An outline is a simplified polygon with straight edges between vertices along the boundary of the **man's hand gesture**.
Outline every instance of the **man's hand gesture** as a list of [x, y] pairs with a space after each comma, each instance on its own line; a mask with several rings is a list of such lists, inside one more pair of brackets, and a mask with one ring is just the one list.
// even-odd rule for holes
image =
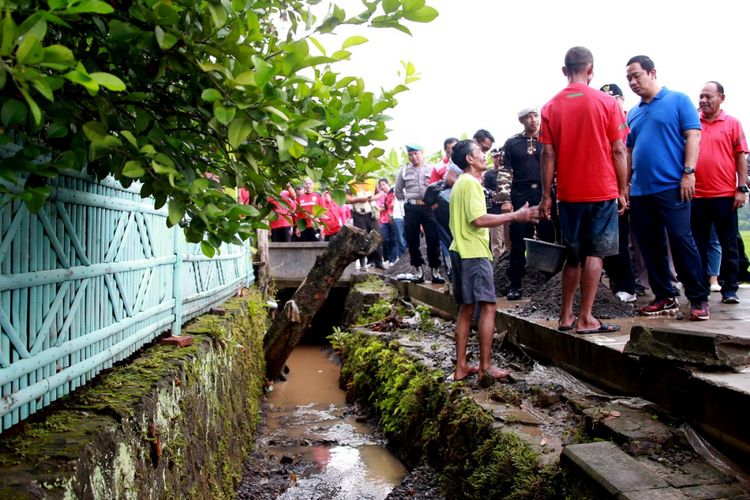
[[514, 212], [514, 220], [517, 222], [528, 222], [535, 223], [539, 222], [540, 218], [540, 208], [535, 206], [536, 207], [529, 207], [529, 203], [527, 201], [524, 206]]

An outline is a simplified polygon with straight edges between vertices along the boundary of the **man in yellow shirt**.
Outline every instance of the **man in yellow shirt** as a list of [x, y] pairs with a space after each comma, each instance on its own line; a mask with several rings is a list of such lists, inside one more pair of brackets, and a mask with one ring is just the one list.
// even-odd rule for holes
[[[377, 206], [377, 202], [386, 195], [376, 188], [376, 180], [369, 178], [364, 180], [356, 181], [350, 184], [350, 190], [347, 196], [347, 201], [352, 207], [352, 217], [353, 225], [368, 232], [375, 230], [380, 235], [379, 212]], [[382, 250], [382, 246], [380, 243], [376, 250], [366, 258], [369, 263], [380, 269], [384, 269]], [[360, 259], [362, 271], [365, 271], [364, 259]]]
[[[480, 178], [487, 168], [487, 160], [479, 145], [474, 140], [462, 140], [454, 146], [451, 159], [463, 172], [453, 186], [450, 203], [450, 227], [453, 237], [450, 252], [454, 276], [453, 283], [454, 298], [460, 307], [456, 324], [456, 367], [453, 380], [461, 380], [473, 373], [478, 373], [480, 383], [485, 384], [486, 376], [490, 381], [507, 377], [508, 372], [491, 365], [492, 342], [496, 307], [496, 297], [488, 228], [511, 222], [538, 222], [538, 207], [529, 208], [528, 203], [514, 212], [503, 214], [488, 214]], [[480, 344], [480, 367], [470, 367], [467, 362], [466, 351], [472, 316], [478, 302], [480, 310], [478, 333]]]

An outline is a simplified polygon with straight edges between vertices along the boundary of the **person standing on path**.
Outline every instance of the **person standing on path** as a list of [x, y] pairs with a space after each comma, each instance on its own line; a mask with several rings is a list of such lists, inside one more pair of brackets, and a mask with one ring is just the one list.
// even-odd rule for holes
[[744, 132], [739, 121], [722, 110], [721, 106], [725, 99], [724, 87], [716, 81], [708, 81], [702, 89], [699, 98], [701, 129], [700, 149], [695, 171], [695, 195], [691, 209], [691, 226], [707, 277], [711, 275], [708, 267], [712, 225], [715, 229], [721, 249], [721, 259], [720, 274], [722, 303], [731, 304], [739, 303], [738, 295], [739, 259], [737, 239], [738, 233], [738, 209], [745, 205], [748, 193], [746, 156], [748, 148]]
[[[481, 386], [508, 376], [508, 372], [492, 365], [491, 361], [496, 305], [496, 298], [488, 228], [515, 221], [534, 222], [538, 220], [538, 207], [529, 208], [527, 204], [515, 212], [503, 214], [488, 214], [480, 178], [487, 168], [486, 157], [479, 144], [473, 140], [462, 140], [455, 145], [452, 154], [452, 162], [463, 170], [452, 189], [450, 203], [450, 228], [454, 238], [450, 248], [453, 273], [453, 288], [454, 298], [459, 307], [456, 325], [456, 367], [453, 377], [455, 381], [461, 381], [473, 373], [478, 373]], [[479, 307], [478, 333], [480, 345], [480, 362], [478, 367], [468, 366], [466, 349], [475, 307]]]
[[439, 240], [437, 230], [437, 223], [431, 207], [422, 201], [434, 167], [424, 164], [423, 147], [416, 145], [406, 145], [409, 162], [399, 170], [396, 178], [395, 189], [396, 198], [404, 202], [404, 211], [405, 237], [409, 251], [411, 265], [416, 269], [414, 283], [424, 283], [424, 273], [422, 267], [424, 263], [420, 248], [420, 240], [421, 230], [424, 230], [427, 248], [427, 260], [432, 272], [432, 283], [441, 284], [446, 282], [439, 272], [440, 262]]
[[[553, 203], [551, 193], [553, 181], [557, 180], [558, 209], [563, 243], [566, 248], [566, 259], [562, 276], [562, 303], [558, 326], [561, 331], [574, 331], [579, 334], [616, 332], [620, 329], [619, 325], [604, 323], [593, 316], [592, 309], [601, 275], [603, 258], [618, 253], [618, 235], [617, 216], [627, 208], [626, 155], [623, 140], [628, 131], [624, 116], [616, 101], [606, 94], [589, 87], [593, 74], [593, 54], [584, 47], [573, 47], [565, 54], [565, 64], [562, 71], [568, 80], [568, 86], [552, 98], [541, 110], [542, 119], [540, 140], [544, 145], [542, 156], [542, 173], [543, 193], [540, 205], [540, 218], [550, 218]], [[573, 311], [573, 299], [580, 284], [581, 291], [580, 308], [577, 321]]]
[[678, 279], [683, 284], [686, 296], [690, 303], [689, 321], [709, 320], [708, 290], [704, 283], [704, 269], [690, 226], [690, 202], [695, 192], [695, 169], [698, 158], [701, 132], [701, 123], [694, 105], [686, 95], [660, 86], [654, 63], [647, 55], [637, 55], [626, 63], [626, 76], [631, 90], [641, 98], [641, 102], [628, 113], [629, 134], [627, 138], [628, 163], [631, 183], [630, 193], [631, 217], [638, 245], [642, 252], [648, 273], [650, 286], [655, 298], [651, 303], [641, 307], [640, 312], [645, 315], [655, 315], [678, 312], [678, 305], [672, 285], [668, 262], [668, 247], [671, 251]]

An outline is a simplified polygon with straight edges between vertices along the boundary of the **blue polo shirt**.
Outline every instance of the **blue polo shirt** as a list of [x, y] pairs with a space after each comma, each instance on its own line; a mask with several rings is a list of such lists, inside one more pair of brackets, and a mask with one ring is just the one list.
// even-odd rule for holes
[[650, 103], [642, 102], [628, 113], [628, 125], [630, 129], [626, 144], [628, 148], [632, 148], [632, 163], [633, 171], [630, 194], [634, 196], [652, 194], [679, 187], [683, 174], [685, 143], [684, 132], [691, 129], [700, 130], [701, 124], [696, 108], [688, 96], [682, 93], [662, 88]]

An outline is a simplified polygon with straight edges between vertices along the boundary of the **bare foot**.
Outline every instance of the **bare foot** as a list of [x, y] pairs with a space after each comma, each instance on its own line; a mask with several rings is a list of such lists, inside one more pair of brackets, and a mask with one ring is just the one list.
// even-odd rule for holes
[[465, 379], [471, 375], [479, 372], [479, 368], [476, 366], [468, 366], [463, 369], [456, 368], [456, 369], [453, 375], [453, 381], [461, 381]]
[[509, 371], [490, 366], [490, 368], [483, 372], [480, 370], [478, 375], [479, 383], [480, 387], [488, 387], [494, 384], [497, 380], [501, 380], [506, 378], [510, 375]]

